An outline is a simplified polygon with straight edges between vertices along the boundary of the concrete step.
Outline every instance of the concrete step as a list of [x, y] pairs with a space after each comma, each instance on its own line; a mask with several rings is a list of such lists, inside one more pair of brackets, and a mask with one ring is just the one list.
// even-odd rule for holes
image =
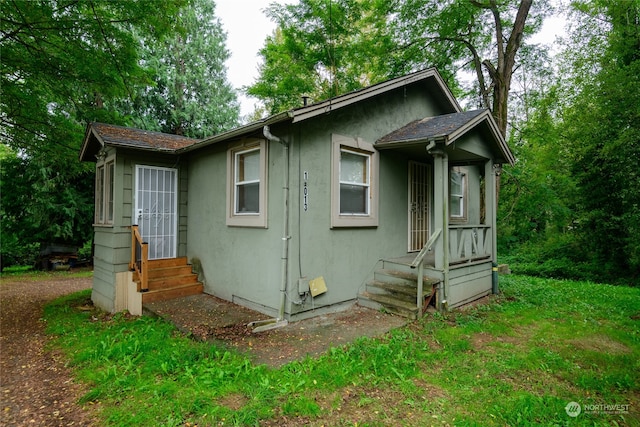
[[[411, 300], [415, 301], [417, 296], [417, 286], [414, 285], [396, 284], [374, 280], [367, 283], [367, 290], [372, 293], [383, 294], [391, 294], [400, 297], [407, 297]], [[430, 295], [434, 285], [426, 282], [423, 287], [423, 297]]]
[[[381, 282], [386, 282], [396, 284], [415, 286], [417, 285], [417, 270], [413, 270], [411, 272], [389, 269], [379, 269], [374, 272], [374, 279]], [[425, 275], [423, 277], [423, 286], [426, 287], [439, 283], [439, 279]]]
[[411, 303], [407, 301], [400, 300], [389, 295], [370, 293], [371, 292], [366, 292], [359, 295], [359, 301], [362, 301], [363, 305], [367, 305], [367, 300], [380, 304], [386, 311], [414, 320], [418, 318], [418, 309], [415, 301]]

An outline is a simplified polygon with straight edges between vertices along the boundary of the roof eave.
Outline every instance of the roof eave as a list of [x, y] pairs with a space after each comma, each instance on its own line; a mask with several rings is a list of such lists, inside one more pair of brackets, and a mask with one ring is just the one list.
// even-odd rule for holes
[[447, 142], [447, 134], [440, 134], [427, 137], [414, 138], [401, 141], [393, 141], [378, 143], [375, 144], [374, 147], [379, 150], [401, 148], [419, 145], [426, 144], [433, 141]]
[[79, 159], [82, 163], [82, 161], [94, 161], [93, 159], [89, 159], [85, 158], [87, 154], [87, 151], [91, 142], [91, 138], [96, 138], [97, 142], [103, 147], [105, 146], [105, 142], [101, 137], [95, 130], [93, 127], [93, 123], [89, 123], [85, 132], [85, 136], [83, 140], [83, 144], [79, 155]]
[[485, 110], [482, 114], [480, 114], [450, 134], [448, 136], [447, 144], [451, 144], [483, 121], [487, 122], [490, 131], [497, 143], [497, 145], [506, 163], [512, 165], [515, 163], [515, 159], [495, 121], [489, 110]]
[[176, 155], [192, 151], [227, 140], [251, 133], [266, 126], [284, 122], [291, 119], [294, 116], [292, 110], [288, 110], [268, 117], [230, 130], [205, 139], [197, 143], [175, 150]]

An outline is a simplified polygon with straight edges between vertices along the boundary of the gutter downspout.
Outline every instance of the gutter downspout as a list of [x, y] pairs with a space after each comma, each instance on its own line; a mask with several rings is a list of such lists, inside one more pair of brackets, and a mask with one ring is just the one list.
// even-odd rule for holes
[[253, 331], [254, 333], [286, 326], [289, 322], [284, 318], [285, 312], [286, 296], [288, 281], [288, 264], [289, 242], [290, 237], [289, 232], [289, 144], [278, 137], [271, 134], [268, 124], [263, 127], [263, 134], [266, 139], [272, 142], [278, 142], [283, 146], [285, 163], [284, 168], [283, 201], [283, 227], [282, 244], [281, 267], [280, 302], [278, 317], [271, 319], [260, 321], [251, 322], [247, 326], [257, 326]]

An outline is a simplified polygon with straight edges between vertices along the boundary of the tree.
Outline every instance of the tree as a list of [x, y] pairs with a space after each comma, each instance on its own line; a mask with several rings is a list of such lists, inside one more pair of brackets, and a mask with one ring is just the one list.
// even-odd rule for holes
[[[571, 57], [576, 81], [581, 82], [579, 91], [568, 91], [572, 105], [567, 105], [563, 119], [566, 130], [566, 141], [571, 147], [574, 157], [572, 170], [577, 182], [580, 208], [577, 220], [585, 258], [608, 274], [636, 277], [640, 275], [640, 177], [638, 169], [640, 153], [640, 4], [637, 0], [625, 2], [601, 0], [594, 2], [575, 2], [575, 19], [585, 22], [578, 29], [588, 28], [593, 39], [604, 41], [604, 48], [593, 52], [582, 50], [582, 58], [574, 53]], [[584, 33], [580, 33], [580, 39], [573, 41], [573, 48], [584, 42]]]
[[540, 2], [535, 14], [530, 17], [532, 0], [522, 0], [518, 3], [510, 2], [499, 3], [495, 0], [443, 1], [411, 0], [403, 3], [394, 23], [401, 55], [402, 68], [435, 65], [445, 73], [454, 76], [461, 65], [468, 65], [475, 76], [476, 92], [482, 107], [490, 109], [502, 133], [506, 137], [507, 130], [508, 104], [513, 74], [518, 62], [518, 55], [525, 37], [538, 30], [547, 11], [545, 2]]
[[132, 110], [133, 122], [136, 127], [199, 138], [216, 134], [238, 124], [239, 106], [235, 92], [227, 80], [225, 62], [229, 57], [229, 53], [225, 46], [226, 36], [219, 21], [215, 16], [215, 3], [210, 0], [193, 0], [190, 7], [181, 9], [177, 19], [184, 32], [174, 34], [166, 39], [156, 40], [145, 40], [142, 49], [142, 61], [152, 72], [153, 85], [142, 87], [133, 101], [124, 107]]
[[2, 163], [2, 236], [4, 243], [9, 239], [24, 245], [34, 242], [68, 241], [77, 242], [88, 238], [91, 231], [93, 200], [93, 167], [77, 162], [85, 122], [95, 120], [124, 124], [125, 118], [111, 107], [116, 99], [129, 96], [135, 92], [135, 86], [147, 80], [145, 70], [138, 62], [138, 40], [133, 34], [148, 38], [156, 38], [176, 29], [174, 16], [184, 4], [184, 0], [167, 0], [162, 3], [163, 13], [148, 13], [159, 5], [155, 0], [133, 0], [125, 2], [102, 0], [81, 1], [59, 0], [21, 1], [0, 1], [0, 46], [1, 52], [0, 143], [11, 148], [11, 154]]
[[[538, 29], [547, 10], [545, 2], [531, 15], [532, 0], [521, 0], [515, 8], [511, 2], [499, 3], [495, 0], [463, 1], [410, 0], [399, 3], [393, 0], [302, 0], [298, 5], [272, 6], [268, 10], [268, 15], [278, 23], [278, 30], [267, 42], [261, 53], [264, 61], [258, 81], [248, 89], [248, 93], [257, 97], [270, 106], [270, 113], [299, 105], [299, 97], [309, 91], [314, 95], [335, 95], [426, 67], [436, 66], [454, 89], [460, 88], [456, 80], [459, 70], [468, 66], [476, 77], [476, 90], [483, 106], [492, 110], [502, 132], [506, 136], [508, 103], [512, 79], [524, 38]], [[334, 91], [326, 90], [329, 85]]]
[[2, 95], [0, 102], [1, 142], [24, 152], [38, 151], [48, 146], [75, 150], [79, 143], [78, 123], [95, 117], [108, 115], [112, 121], [122, 121], [115, 112], [104, 110], [104, 100], [132, 94], [134, 85], [145, 79], [145, 73], [138, 63], [137, 41], [132, 32], [133, 28], [143, 37], [158, 38], [173, 28], [175, 14], [183, 4], [184, 0], [168, 0], [163, 3], [163, 14], [148, 13], [158, 5], [154, 0], [135, 0], [124, 2], [114, 2], [106, 0], [78, 1], [22, 1], [0, 2], [0, 39], [3, 59], [0, 64]]
[[386, 52], [392, 50], [391, 37], [387, 29], [387, 5], [373, 0], [302, 0], [297, 4], [284, 5], [272, 4], [265, 13], [279, 25], [273, 35], [268, 37], [260, 53], [264, 60], [257, 82], [249, 87], [247, 93], [263, 101], [268, 112], [273, 114], [286, 109], [302, 106], [302, 96], [307, 96], [314, 100], [326, 99], [385, 79], [390, 75]]

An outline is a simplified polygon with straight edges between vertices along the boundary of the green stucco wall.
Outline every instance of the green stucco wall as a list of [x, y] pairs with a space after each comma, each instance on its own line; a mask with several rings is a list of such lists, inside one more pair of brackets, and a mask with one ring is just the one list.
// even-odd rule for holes
[[[380, 258], [405, 255], [407, 251], [407, 156], [391, 151], [380, 154], [379, 177], [379, 226], [372, 228], [351, 228], [331, 229], [331, 134], [363, 138], [372, 144], [382, 136], [416, 119], [440, 113], [425, 93], [398, 90], [379, 99], [372, 99], [293, 125], [272, 126], [271, 133], [290, 143], [290, 230], [286, 312], [291, 314], [353, 300]], [[282, 237], [284, 148], [275, 141], [268, 144], [268, 229], [226, 226], [227, 162], [227, 144], [221, 143], [191, 154], [189, 161], [189, 202], [188, 257], [200, 259], [206, 281], [204, 291], [273, 315], [278, 312], [280, 300]], [[323, 276], [329, 291], [302, 305], [298, 304], [298, 277], [311, 279]], [[308, 211], [302, 209], [303, 175], [307, 171]], [[424, 160], [429, 161], [425, 151]]]

